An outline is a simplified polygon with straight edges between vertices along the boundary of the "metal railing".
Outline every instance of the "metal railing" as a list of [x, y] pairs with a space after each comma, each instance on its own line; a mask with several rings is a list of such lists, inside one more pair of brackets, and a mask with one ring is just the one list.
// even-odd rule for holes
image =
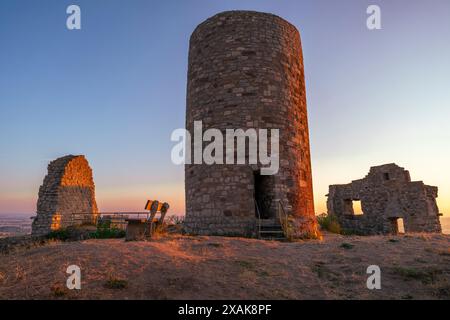
[[128, 223], [129, 222], [125, 221], [131, 217], [139, 219], [141, 218], [148, 220], [150, 216], [150, 212], [102, 212], [98, 213], [72, 213], [70, 220], [70, 225], [78, 225], [89, 224], [96, 225], [103, 220], [110, 221], [110, 225], [113, 227], [125, 228]]

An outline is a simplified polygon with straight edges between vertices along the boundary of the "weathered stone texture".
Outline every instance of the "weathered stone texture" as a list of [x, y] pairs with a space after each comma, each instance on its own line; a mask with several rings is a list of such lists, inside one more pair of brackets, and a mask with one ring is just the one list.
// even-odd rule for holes
[[186, 195], [186, 227], [189, 232], [203, 234], [215, 234], [254, 235], [256, 226], [255, 197], [264, 198], [266, 218], [273, 218], [277, 209], [276, 201], [281, 200], [290, 216], [299, 218], [295, 233], [300, 236], [317, 233], [314, 210], [304, 73], [300, 34], [295, 27], [281, 18], [271, 14], [246, 11], [231, 11], [218, 14], [199, 25], [190, 38], [186, 127], [193, 137], [193, 121], [203, 121], [203, 131], [213, 127], [225, 133], [225, 129], [280, 129], [280, 170], [275, 176], [262, 176], [259, 186], [260, 190], [255, 190], [255, 175], [263, 165], [186, 165], [185, 173]]
[[[389, 234], [398, 232], [397, 223], [398, 219], [403, 219], [405, 232], [442, 232], [439, 217], [439, 212], [436, 201], [439, 188], [425, 185], [422, 181], [412, 182], [408, 171], [394, 164], [388, 164], [371, 168], [369, 174], [363, 179], [354, 181], [350, 184], [330, 186], [327, 205], [328, 213], [337, 217], [342, 227], [346, 230], [365, 235], [380, 234]], [[354, 215], [352, 201], [361, 201], [363, 215]]]
[[[39, 190], [39, 198], [37, 204], [37, 215], [32, 224], [32, 235], [44, 235], [54, 230], [85, 222], [93, 222], [95, 215], [98, 211], [95, 198], [95, 187], [91, 169], [87, 161], [84, 156], [77, 156], [69, 155], [53, 161], [48, 165], [48, 173], [44, 180], [43, 184]], [[73, 213], [91, 213], [93, 216], [87, 215], [85, 221], [81, 220], [73, 221]]]

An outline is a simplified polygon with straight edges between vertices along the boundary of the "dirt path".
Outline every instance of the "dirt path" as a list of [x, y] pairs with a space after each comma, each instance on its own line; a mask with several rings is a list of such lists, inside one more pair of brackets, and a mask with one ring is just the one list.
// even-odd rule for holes
[[[7, 299], [450, 299], [450, 236], [438, 235], [420, 235], [389, 237], [345, 237], [327, 234], [324, 241], [311, 241], [292, 243], [285, 243], [236, 238], [175, 236], [149, 242], [125, 242], [121, 240], [91, 240], [80, 242], [54, 243], [5, 255], [0, 255], [0, 299]], [[82, 290], [70, 292], [65, 286], [67, 276], [66, 267], [73, 264], [80, 266], [82, 271]], [[371, 291], [366, 288], [366, 270], [369, 265], [379, 265], [382, 272], [382, 289]], [[115, 289], [110, 286], [126, 287]]]

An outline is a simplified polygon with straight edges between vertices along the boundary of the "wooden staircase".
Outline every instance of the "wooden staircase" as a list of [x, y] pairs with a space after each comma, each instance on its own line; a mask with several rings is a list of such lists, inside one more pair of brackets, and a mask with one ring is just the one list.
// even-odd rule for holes
[[255, 207], [257, 215], [257, 234], [259, 239], [270, 240], [286, 241], [290, 239], [288, 224], [288, 217], [280, 200], [277, 201], [278, 211], [276, 218], [266, 219], [262, 219], [262, 218], [259, 206], [255, 199]]
[[267, 219], [262, 219], [261, 214], [258, 203], [255, 199], [255, 204], [256, 212], [258, 215], [258, 231], [257, 229], [259, 239], [268, 240], [276, 240], [281, 241], [288, 240], [281, 224], [281, 220], [279, 218]]

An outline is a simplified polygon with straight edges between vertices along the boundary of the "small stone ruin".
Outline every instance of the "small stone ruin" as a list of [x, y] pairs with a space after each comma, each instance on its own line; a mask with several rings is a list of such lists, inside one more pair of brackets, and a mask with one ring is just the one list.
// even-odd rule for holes
[[[419, 232], [438, 233], [442, 232], [439, 218], [440, 214], [436, 201], [438, 194], [438, 187], [425, 185], [422, 181], [411, 181], [409, 171], [394, 164], [387, 164], [371, 168], [369, 173], [364, 179], [356, 180], [344, 185], [330, 185], [327, 204], [328, 214], [336, 217], [344, 230], [360, 235], [393, 234], [399, 233], [399, 221], [403, 220], [404, 232]], [[355, 212], [353, 205], [355, 201], [360, 201], [362, 212]]]
[[[39, 236], [45, 235], [55, 230], [85, 223], [93, 223], [98, 212], [95, 196], [95, 187], [93, 179], [92, 171], [86, 158], [82, 155], [78, 156], [69, 155], [53, 161], [48, 165], [48, 173], [44, 180], [43, 184], [39, 190], [39, 198], [37, 204], [37, 215], [34, 220], [32, 226], [32, 235]], [[83, 219], [74, 219], [76, 213]]]

